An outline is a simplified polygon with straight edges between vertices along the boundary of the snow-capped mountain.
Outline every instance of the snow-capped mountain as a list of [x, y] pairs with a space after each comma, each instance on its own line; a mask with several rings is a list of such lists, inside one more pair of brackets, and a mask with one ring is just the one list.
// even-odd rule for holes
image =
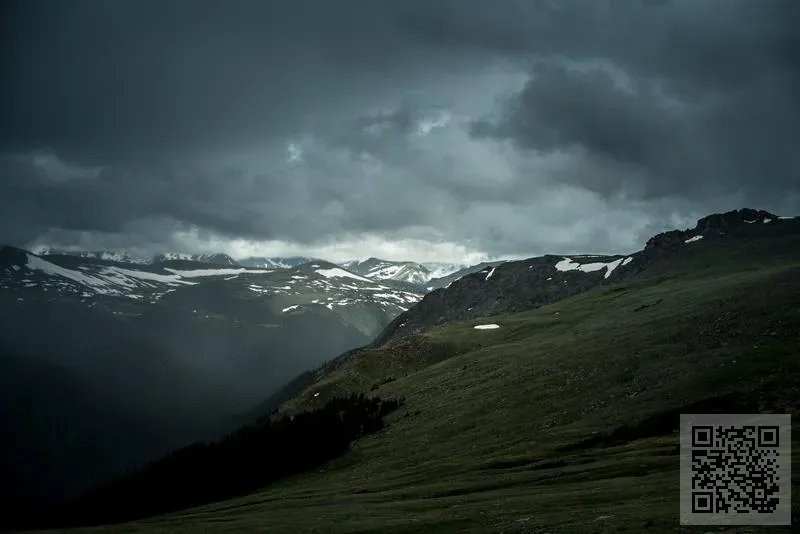
[[[208, 264], [216, 266], [262, 269], [292, 269], [307, 263], [318, 261], [325, 261], [317, 258], [301, 256], [279, 257], [263, 257], [259, 256], [249, 257], [237, 260], [225, 253], [205, 254], [194, 254], [174, 252], [163, 253], [147, 258], [137, 257], [125, 251], [87, 251], [41, 247], [31, 250], [35, 254], [42, 257], [69, 256], [81, 258], [103, 260], [109, 262], [143, 265], [156, 265], [169, 264], [173, 267], [183, 268], [187, 262]], [[442, 279], [462, 270], [466, 274], [469, 269], [476, 266], [460, 263], [436, 262], [419, 263], [408, 261], [392, 261], [373, 258], [363, 260], [353, 260], [338, 264], [343, 268], [372, 280], [403, 282], [423, 287], [430, 285], [428, 281]]]
[[164, 253], [156, 256], [152, 259], [152, 263], [155, 264], [173, 261], [189, 261], [221, 266], [240, 266], [240, 264], [230, 256], [222, 253], [210, 254], [196, 254], [174, 253]]
[[467, 269], [473, 266], [473, 264], [465, 263], [441, 262], [425, 262], [421, 264], [430, 272], [430, 280], [442, 278], [462, 270]]
[[395, 261], [383, 260], [372, 257], [364, 260], [351, 260], [340, 264], [343, 268], [373, 280], [389, 280], [409, 283], [423, 286], [432, 276], [431, 270], [419, 263], [407, 261]]
[[267, 269], [288, 269], [317, 260], [316, 258], [299, 256], [283, 257], [248, 257], [240, 260], [236, 260], [228, 254], [221, 253], [205, 254], [195, 254], [175, 252], [166, 252], [150, 257], [137, 257], [125, 251], [90, 251], [54, 248], [41, 246], [30, 251], [40, 256], [72, 256], [91, 259], [99, 259], [121, 263], [150, 264], [160, 264], [170, 262], [194, 262], [222, 266], [232, 266]]
[[99, 250], [93, 251], [73, 250], [61, 249], [46, 247], [33, 248], [33, 252], [40, 256], [47, 256], [62, 255], [73, 256], [90, 259], [98, 259], [108, 261], [123, 263], [129, 263], [144, 264], [149, 263], [149, 260], [135, 257], [123, 251], [111, 251]]
[[318, 260], [313, 258], [298, 256], [292, 257], [249, 257], [238, 261], [239, 264], [246, 267], [275, 269], [288, 269], [300, 266], [300, 265]]
[[[251, 307], [253, 299], [257, 299], [266, 316], [326, 310], [335, 314], [344, 322], [370, 334], [421, 299], [424, 291], [388, 285], [350, 272], [327, 262], [305, 263], [296, 268], [267, 269], [213, 266], [183, 259], [180, 269], [167, 264], [125, 265], [74, 256], [58, 255], [40, 256], [14, 247], [4, 247], [0, 252], [0, 299], [12, 301], [53, 301], [57, 299], [72, 299], [89, 306], [102, 306], [116, 312], [120, 301], [154, 304], [164, 301], [166, 295], [177, 291], [181, 301], [194, 302], [194, 308], [215, 307], [214, 299], [238, 300], [242, 306]], [[170, 295], [169, 303], [179, 297]]]

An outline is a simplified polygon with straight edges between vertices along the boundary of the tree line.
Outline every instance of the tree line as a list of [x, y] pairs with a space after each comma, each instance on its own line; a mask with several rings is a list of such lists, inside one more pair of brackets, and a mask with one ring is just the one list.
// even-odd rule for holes
[[380, 430], [384, 425], [384, 417], [404, 404], [404, 399], [385, 400], [360, 393], [331, 399], [321, 408], [274, 420], [263, 418], [256, 424], [248, 425], [216, 442], [201, 442], [173, 451], [165, 457], [89, 491], [54, 514], [54, 526], [85, 526], [130, 521], [240, 496], [260, 489], [282, 478], [316, 468], [346, 452], [352, 442], [360, 437]]

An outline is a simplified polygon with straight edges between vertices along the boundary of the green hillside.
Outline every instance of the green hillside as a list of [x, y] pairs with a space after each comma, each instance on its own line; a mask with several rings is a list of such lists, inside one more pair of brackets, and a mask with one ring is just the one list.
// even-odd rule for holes
[[[642, 273], [627, 282], [603, 287], [535, 310], [454, 324], [393, 341], [383, 347], [354, 351], [328, 365], [317, 382], [282, 407], [284, 413], [318, 406], [336, 394], [371, 390], [381, 398], [404, 397], [407, 404], [389, 417], [387, 429], [358, 441], [350, 452], [318, 471], [295, 476], [249, 496], [121, 526], [89, 529], [85, 532], [443, 532], [670, 532], [678, 530], [678, 413], [797, 412], [800, 401], [800, 253], [793, 233], [771, 239], [770, 249], [748, 254], [747, 241], [720, 241], [693, 256], [688, 252], [669, 269], [662, 264], [651, 278]], [[758, 532], [757, 528], [722, 529], [704, 528], [702, 532]], [[797, 522], [800, 492], [794, 490], [793, 517]], [[488, 323], [501, 325], [494, 330], [475, 330], [474, 325]], [[795, 432], [794, 454], [800, 453]]]

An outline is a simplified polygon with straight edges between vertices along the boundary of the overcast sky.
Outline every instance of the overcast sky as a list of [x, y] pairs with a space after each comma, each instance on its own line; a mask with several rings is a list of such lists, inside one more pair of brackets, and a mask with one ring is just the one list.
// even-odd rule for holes
[[0, 241], [21, 246], [48, 245], [131, 250], [138, 253], [222, 251], [236, 256], [308, 253], [336, 261], [373, 255], [394, 259], [453, 260], [579, 252], [627, 252], [641, 248], [648, 236], [668, 228], [688, 226], [705, 214], [748, 206], [787, 215], [800, 214], [800, 3], [795, 0], [272, 0], [4, 1], [0, 13]]

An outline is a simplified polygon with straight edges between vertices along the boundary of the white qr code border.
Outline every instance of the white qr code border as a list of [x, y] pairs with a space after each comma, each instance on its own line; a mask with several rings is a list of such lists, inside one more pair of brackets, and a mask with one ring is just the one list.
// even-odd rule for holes
[[[791, 416], [787, 414], [682, 414], [680, 418], [680, 525], [791, 525]], [[700, 469], [709, 457], [713, 460], [729, 460], [742, 450], [734, 447], [742, 442], [738, 440], [725, 444], [724, 452], [720, 452], [719, 427], [726, 429], [752, 427], [753, 449], [759, 452], [761, 469], [773, 475], [769, 480], [777, 485], [777, 492], [769, 496], [778, 500], [773, 512], [765, 512], [737, 510], [733, 505], [728, 512], [717, 511], [718, 502], [742, 502], [727, 498], [736, 485], [721, 483], [725, 487], [717, 488], [719, 478], [709, 477], [711, 471]], [[731, 469], [732, 464], [726, 462], [726, 469], [722, 473], [715, 469], [714, 476], [724, 474], [727, 482], [731, 474], [736, 475], [742, 473], [742, 467]], [[703, 487], [702, 483], [713, 479], [715, 488]], [[752, 465], [745, 461], [748, 474]], [[763, 491], [754, 494], [764, 498]], [[749, 489], [752, 485], [744, 484]], [[771, 433], [768, 427], [774, 428]]]

